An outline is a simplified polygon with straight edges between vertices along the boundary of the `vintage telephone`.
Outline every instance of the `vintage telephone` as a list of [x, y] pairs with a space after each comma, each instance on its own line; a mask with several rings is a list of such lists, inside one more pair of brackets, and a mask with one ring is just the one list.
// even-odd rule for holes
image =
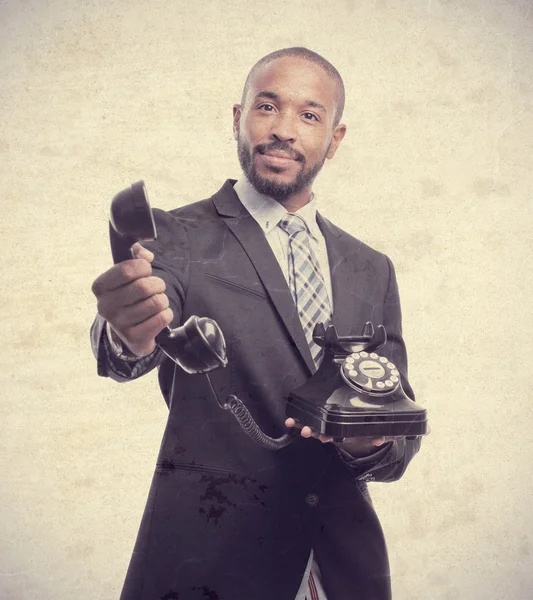
[[[339, 442], [350, 437], [414, 436], [427, 434], [426, 411], [409, 399], [403, 390], [399, 371], [387, 358], [375, 352], [387, 342], [386, 331], [381, 324], [375, 332], [373, 325], [368, 321], [361, 336], [338, 336], [334, 326], [325, 327], [321, 322], [314, 329], [314, 341], [324, 349], [324, 358], [317, 372], [304, 384], [289, 394], [286, 415]], [[212, 370], [227, 366], [226, 348], [223, 334], [215, 320], [191, 316], [182, 326], [174, 329], [167, 327], [156, 338], [156, 342], [167, 356], [190, 374], [205, 374], [213, 394], [221, 408], [231, 411], [245, 432], [260, 445], [272, 450], [283, 448], [294, 439], [298, 432], [295, 427], [279, 438], [271, 438], [262, 432], [243, 403], [232, 394], [224, 402], [219, 398], [208, 374]], [[109, 227], [112, 255], [115, 264], [132, 258], [131, 248], [134, 243], [156, 240], [157, 233], [144, 182], [139, 181], [118, 193], [112, 200]]]

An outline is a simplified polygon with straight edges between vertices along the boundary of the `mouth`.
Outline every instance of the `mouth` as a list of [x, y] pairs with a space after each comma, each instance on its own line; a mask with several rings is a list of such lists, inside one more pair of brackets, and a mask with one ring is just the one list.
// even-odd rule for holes
[[267, 151], [260, 153], [267, 156], [272, 157], [291, 160], [297, 160], [292, 155], [286, 152], [279, 150], [267, 150]]
[[284, 169], [289, 168], [299, 161], [299, 159], [285, 151], [274, 149], [269, 149], [265, 151], [259, 151], [258, 154], [266, 165], [278, 169]]

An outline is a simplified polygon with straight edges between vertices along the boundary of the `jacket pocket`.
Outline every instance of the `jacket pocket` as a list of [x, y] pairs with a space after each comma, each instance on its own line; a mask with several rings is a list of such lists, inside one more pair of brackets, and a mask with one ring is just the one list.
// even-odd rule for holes
[[267, 299], [268, 297], [266, 293], [251, 289], [229, 280], [221, 278], [213, 274], [209, 273], [205, 273], [205, 277], [214, 284], [236, 292], [245, 294], [255, 298]]

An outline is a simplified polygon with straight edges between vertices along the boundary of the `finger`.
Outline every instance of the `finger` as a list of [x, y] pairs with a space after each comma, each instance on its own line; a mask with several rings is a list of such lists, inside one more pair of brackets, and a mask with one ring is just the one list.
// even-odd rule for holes
[[106, 293], [120, 288], [140, 278], [149, 277], [152, 273], [152, 269], [150, 264], [147, 260], [141, 259], [131, 259], [113, 266], [94, 280], [91, 288], [94, 295], [98, 298]]
[[155, 276], [151, 276], [138, 279], [130, 283], [115, 290], [108, 291], [105, 295], [98, 298], [97, 307], [98, 313], [109, 321], [113, 323], [117, 320], [126, 307], [132, 306], [157, 294], [163, 294], [166, 289], [166, 285], [163, 279]]
[[319, 434], [313, 430], [308, 426], [304, 426], [301, 430], [301, 436], [305, 438], [308, 438], [313, 437], [318, 438]]
[[381, 446], [385, 444], [385, 443], [392, 442], [397, 440], [401, 440], [405, 439], [405, 436], [386, 436], [384, 437], [374, 438], [372, 439], [372, 443], [376, 446]]
[[168, 307], [167, 309], [155, 315], [143, 322], [123, 332], [122, 336], [129, 349], [135, 354], [142, 356], [149, 354], [154, 350], [155, 346], [154, 339], [162, 329], [171, 323], [173, 319], [173, 311]]
[[305, 432], [305, 437], [312, 437], [319, 440], [323, 443], [326, 443], [333, 440], [333, 438], [328, 436], [326, 436], [315, 430], [307, 426], [306, 426], [301, 430]]
[[169, 300], [167, 294], [162, 293], [155, 294], [148, 298], [126, 307], [121, 311], [117, 313], [112, 325], [119, 330], [137, 325], [143, 322], [153, 316], [169, 308]]
[[323, 443], [328, 443], [333, 441], [333, 438], [319, 433], [313, 430], [307, 426], [303, 426], [292, 418], [288, 418], [285, 422], [285, 425], [290, 428], [295, 427], [301, 429], [301, 436], [307, 438], [312, 437], [318, 439]]
[[130, 306], [138, 302], [149, 298], [157, 294], [163, 294], [166, 289], [166, 283], [162, 278], [155, 276], [149, 276], [135, 280], [123, 288], [122, 301], [123, 299], [123, 306]]
[[152, 262], [155, 256], [153, 252], [143, 247], [140, 243], [136, 242], [131, 249], [134, 256], [138, 259], [143, 259], [148, 262]]

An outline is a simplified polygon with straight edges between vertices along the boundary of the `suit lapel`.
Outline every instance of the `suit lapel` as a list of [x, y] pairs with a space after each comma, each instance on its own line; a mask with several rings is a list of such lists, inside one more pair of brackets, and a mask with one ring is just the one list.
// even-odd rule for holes
[[357, 312], [357, 296], [354, 292], [358, 285], [356, 273], [354, 269], [354, 239], [317, 213], [317, 221], [326, 241], [332, 286], [333, 302], [333, 311], [332, 322], [335, 326], [339, 335], [360, 334], [361, 332], [353, 330], [355, 323], [355, 316]]
[[246, 252], [287, 330], [289, 336], [311, 372], [316, 370], [302, 326], [285, 278], [261, 228], [240, 202], [233, 188], [234, 180], [227, 180], [222, 189], [213, 196], [213, 202], [220, 216]]

